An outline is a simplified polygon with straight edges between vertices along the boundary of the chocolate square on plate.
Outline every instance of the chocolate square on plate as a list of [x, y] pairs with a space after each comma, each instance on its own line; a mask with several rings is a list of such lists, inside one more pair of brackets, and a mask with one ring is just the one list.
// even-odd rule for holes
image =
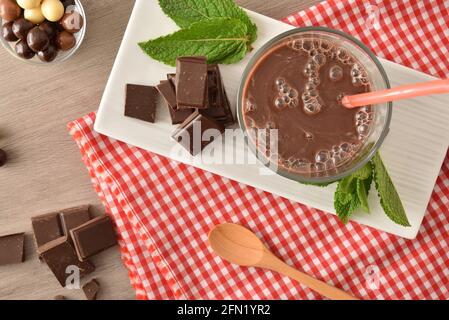
[[61, 285], [65, 288], [67, 279], [72, 273], [67, 273], [67, 267], [74, 266], [79, 268], [80, 276], [82, 277], [94, 271], [95, 267], [88, 261], [80, 262], [72, 245], [67, 240], [69, 240], [65, 236], [49, 242], [38, 248], [38, 252], [51, 270]]
[[193, 155], [195, 155], [202, 151], [205, 147], [213, 141], [215, 136], [222, 134], [224, 130], [224, 127], [208, 117], [196, 111], [184, 121], [173, 134], [172, 138], [179, 143]]
[[164, 99], [167, 105], [170, 115], [173, 124], [177, 124], [181, 123], [189, 116], [194, 112], [194, 109], [178, 109], [176, 99], [176, 92], [174, 87], [172, 83], [168, 80], [163, 80], [165, 81], [161, 81], [157, 88], [160, 93]]
[[108, 216], [100, 216], [89, 221], [75, 228], [70, 231], [78, 257], [81, 261], [117, 244], [117, 239], [111, 220]]
[[207, 62], [206, 57], [179, 57], [176, 62], [177, 69], [176, 76], [176, 84], [177, 104], [179, 109], [188, 108], [206, 108], [207, 82]]
[[213, 119], [224, 126], [234, 124], [234, 118], [230, 106], [229, 100], [226, 94], [220, 71], [218, 65], [214, 64], [208, 66], [208, 87], [207, 104], [208, 108], [200, 110], [200, 112]]
[[131, 84], [127, 84], [126, 91], [125, 116], [130, 117], [144, 121], [154, 123], [155, 119], [157, 99], [157, 94], [158, 92], [156, 88], [152, 86], [148, 86]]
[[24, 262], [24, 233], [18, 233], [16, 234], [7, 235], [3, 236], [0, 236], [0, 265], [16, 264]]

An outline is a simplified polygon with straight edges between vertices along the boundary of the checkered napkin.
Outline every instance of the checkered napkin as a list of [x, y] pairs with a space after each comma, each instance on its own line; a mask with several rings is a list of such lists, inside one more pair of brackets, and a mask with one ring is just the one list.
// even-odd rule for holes
[[[79, 147], [95, 188], [108, 212], [115, 220], [120, 238], [122, 256], [139, 299], [164, 299], [173, 298], [196, 299], [312, 299], [321, 297], [286, 277], [267, 271], [254, 268], [242, 268], [228, 263], [213, 254], [207, 243], [207, 234], [214, 225], [225, 222], [239, 223], [255, 231], [274, 253], [289, 264], [361, 298], [374, 299], [449, 299], [449, 153], [441, 171], [419, 235], [415, 240], [407, 240], [354, 223], [343, 225], [336, 217], [260, 190], [163, 157], [106, 137], [93, 131], [95, 117], [93, 113], [69, 124], [69, 130]], [[434, 0], [422, 1], [353, 1], [328, 1], [284, 19], [294, 25], [325, 25], [354, 35], [370, 46], [380, 56], [436, 76], [448, 76], [447, 49], [449, 45], [449, 1]]]

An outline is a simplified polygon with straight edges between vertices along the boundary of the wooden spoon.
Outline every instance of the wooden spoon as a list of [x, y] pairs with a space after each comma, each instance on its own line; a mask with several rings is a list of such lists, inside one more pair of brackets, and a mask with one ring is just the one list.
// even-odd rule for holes
[[358, 300], [358, 299], [341, 290], [312, 277], [291, 267], [279, 259], [267, 249], [255, 234], [242, 226], [236, 224], [226, 223], [215, 226], [209, 233], [209, 242], [214, 251], [222, 258], [230, 262], [243, 266], [264, 268], [281, 273], [296, 280], [300, 283], [307, 286], [318, 293], [328, 298], [336, 300]]

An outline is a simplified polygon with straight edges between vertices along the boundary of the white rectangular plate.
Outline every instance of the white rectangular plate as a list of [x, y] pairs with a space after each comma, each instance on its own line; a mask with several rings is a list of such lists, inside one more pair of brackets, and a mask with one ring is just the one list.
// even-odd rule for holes
[[[273, 193], [327, 212], [334, 213], [333, 202], [334, 186], [323, 188], [301, 185], [277, 175], [260, 175], [261, 164], [248, 165], [215, 165], [211, 160], [200, 162], [187, 155], [176, 155], [172, 152], [175, 142], [169, 138], [175, 128], [170, 122], [168, 113], [165, 106], [158, 106], [156, 123], [152, 124], [125, 117], [124, 113], [125, 85], [129, 83], [155, 85], [174, 69], [152, 60], [142, 52], [136, 43], [176, 31], [177, 27], [161, 10], [156, 0], [137, 0], [101, 102], [95, 125], [95, 131], [142, 148]], [[352, 217], [354, 221], [406, 238], [415, 238], [417, 234], [448, 147], [449, 133], [447, 126], [449, 122], [449, 95], [438, 95], [395, 103], [390, 133], [381, 150], [383, 158], [404, 204], [409, 219], [412, 226], [407, 228], [396, 225], [387, 218], [379, 204], [376, 192], [371, 192], [370, 197], [371, 215], [358, 212]], [[288, 25], [253, 12], [247, 12], [259, 27], [258, 40], [254, 45], [255, 51], [267, 41], [276, 35], [293, 28]], [[432, 77], [397, 64], [382, 60], [384, 66], [393, 86], [430, 80]], [[239, 63], [221, 67], [226, 89], [234, 109], [240, 77], [252, 54]], [[244, 144], [239, 142], [236, 147], [243, 150]]]

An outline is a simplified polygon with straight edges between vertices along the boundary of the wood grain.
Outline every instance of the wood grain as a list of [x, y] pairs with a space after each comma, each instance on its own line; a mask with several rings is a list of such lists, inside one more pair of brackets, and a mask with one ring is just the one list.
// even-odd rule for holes
[[[66, 63], [44, 67], [28, 65], [14, 58], [5, 50], [0, 49], [0, 145], [8, 154], [10, 159], [5, 167], [0, 168], [0, 235], [18, 232], [27, 232], [25, 264], [0, 267], [0, 299], [51, 299], [59, 293], [71, 299], [85, 299], [81, 290], [67, 290], [61, 288], [45, 264], [40, 263], [36, 256], [34, 243], [31, 234], [31, 216], [50, 211], [87, 203], [92, 204], [98, 214], [104, 211], [92, 187], [86, 170], [83, 166], [78, 149], [67, 133], [66, 127], [67, 123], [97, 108], [129, 18], [134, 1], [83, 0], [88, 20], [87, 35], [78, 53]], [[113, 248], [92, 259], [98, 270], [91, 276], [99, 279], [102, 289], [98, 299], [134, 299], [134, 294], [126, 270], [122, 264], [118, 248]], [[247, 8], [278, 19], [292, 12], [303, 9], [320, 1], [312, 0], [279, 0], [275, 1], [237, 0], [239, 4]]]

